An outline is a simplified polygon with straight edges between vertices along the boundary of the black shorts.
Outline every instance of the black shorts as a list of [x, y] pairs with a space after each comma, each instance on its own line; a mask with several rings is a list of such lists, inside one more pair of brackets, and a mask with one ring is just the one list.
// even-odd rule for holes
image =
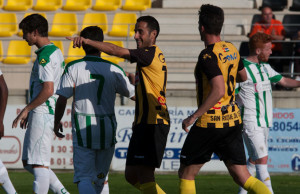
[[161, 164], [165, 149], [168, 135], [170, 127], [169, 125], [159, 124], [154, 124], [152, 125], [148, 124], [139, 124], [133, 127], [133, 133], [129, 145], [127, 155], [126, 165], [144, 165], [159, 168]]
[[243, 141], [242, 136], [242, 124], [234, 127], [218, 128], [203, 128], [193, 125], [186, 139], [181, 151], [180, 162], [185, 165], [199, 164], [203, 164], [210, 161], [212, 154], [215, 153], [219, 156], [220, 160], [227, 161], [231, 162], [232, 164], [245, 165], [246, 163], [246, 159]]

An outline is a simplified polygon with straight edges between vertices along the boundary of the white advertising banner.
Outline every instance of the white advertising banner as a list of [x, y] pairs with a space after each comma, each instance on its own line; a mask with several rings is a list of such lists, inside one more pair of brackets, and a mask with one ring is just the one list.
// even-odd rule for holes
[[[0, 141], [0, 159], [3, 161], [7, 168], [23, 168], [22, 163], [22, 150], [25, 132], [26, 130], [20, 128], [12, 129], [11, 125], [16, 116], [25, 105], [8, 105], [5, 116], [4, 126], [5, 124], [5, 136]], [[181, 162], [179, 162], [180, 151], [187, 134], [181, 128], [182, 120], [192, 113], [196, 109], [191, 107], [169, 107], [169, 111], [171, 119], [171, 127], [165, 152], [161, 167], [158, 171], [177, 171]], [[111, 170], [121, 171], [125, 170], [126, 155], [128, 146], [132, 132], [131, 128], [134, 117], [134, 107], [129, 107], [119, 106], [115, 108], [118, 125], [116, 138], [117, 138], [116, 150], [112, 162]], [[51, 159], [51, 169], [73, 169], [73, 162], [72, 157], [73, 153], [71, 129], [71, 106], [67, 106], [62, 122], [64, 127], [65, 138], [61, 139], [53, 135]], [[213, 156], [212, 161], [203, 166], [203, 171], [226, 171], [226, 168], [223, 163], [219, 161], [217, 157]]]

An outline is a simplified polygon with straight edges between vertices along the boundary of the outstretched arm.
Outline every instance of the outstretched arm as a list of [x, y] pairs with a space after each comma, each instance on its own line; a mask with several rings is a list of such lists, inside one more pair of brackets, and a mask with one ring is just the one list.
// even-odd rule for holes
[[284, 87], [291, 88], [293, 88], [300, 87], [300, 81], [295, 80], [290, 78], [284, 77], [277, 83], [280, 85]]
[[121, 47], [118, 46], [111, 43], [103, 42], [96, 41], [88, 39], [81, 37], [65, 37], [69, 40], [73, 41], [73, 47], [79, 47], [79, 48], [84, 44], [90, 45], [91, 46], [97, 49], [102, 52], [107, 53], [107, 54], [130, 60], [130, 54], [128, 49]]
[[1, 75], [0, 78], [0, 140], [4, 135], [4, 126], [3, 121], [6, 108], [8, 95], [8, 89], [5, 81], [3, 75]]

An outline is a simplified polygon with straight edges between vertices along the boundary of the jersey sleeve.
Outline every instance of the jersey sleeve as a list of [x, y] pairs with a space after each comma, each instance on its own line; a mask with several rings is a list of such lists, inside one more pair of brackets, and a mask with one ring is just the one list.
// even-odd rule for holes
[[265, 65], [265, 69], [266, 68], [269, 75], [269, 79], [272, 83], [276, 83], [280, 81], [281, 80], [283, 76], [277, 72], [269, 65]]
[[206, 50], [205, 50], [199, 55], [198, 62], [199, 64], [197, 64], [198, 67], [198, 65], [202, 68], [202, 70], [207, 77], [208, 80], [210, 80], [215, 77], [219, 75], [222, 75], [222, 73], [218, 65], [218, 61], [217, 57], [213, 52]]
[[130, 62], [132, 63], [137, 62], [137, 65], [144, 66], [148, 66], [152, 63], [155, 53], [155, 51], [156, 47], [146, 47], [148, 48], [135, 49], [131, 49], [129, 50], [130, 54]]
[[244, 69], [244, 65], [242, 61], [243, 61], [242, 58], [240, 58], [238, 66], [238, 71], [240, 71]]
[[41, 58], [43, 59], [39, 60], [39, 79], [41, 83], [46, 82], [54, 82], [54, 71], [53, 64], [54, 66], [53, 62], [48, 60], [49, 59]]
[[67, 98], [70, 98], [73, 94], [75, 84], [73, 80], [74, 80], [68, 71], [66, 71], [61, 78], [59, 85], [57, 89], [56, 94], [63, 96]]
[[125, 74], [123, 70], [118, 67], [114, 66], [111, 66], [111, 70], [114, 74], [115, 75], [116, 87], [116, 92], [126, 97], [130, 98], [134, 96], [135, 95], [135, 91], [134, 87], [130, 82], [128, 78]]

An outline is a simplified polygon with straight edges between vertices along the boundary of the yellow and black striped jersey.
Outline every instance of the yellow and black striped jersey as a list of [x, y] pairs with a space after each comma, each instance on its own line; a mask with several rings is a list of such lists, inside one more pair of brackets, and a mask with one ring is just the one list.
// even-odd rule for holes
[[224, 79], [225, 90], [225, 94], [216, 105], [208, 110], [206, 113], [199, 117], [196, 123], [197, 126], [205, 128], [216, 128], [231, 127], [241, 123], [240, 111], [238, 107], [235, 102], [235, 88], [237, 72], [243, 69], [244, 67], [240, 57], [239, 53], [235, 47], [232, 43], [222, 41], [214, 44], [209, 45], [200, 53], [196, 67], [194, 72], [196, 80], [197, 97], [198, 107], [205, 101], [211, 89], [209, 81], [216, 76], [222, 75]]
[[135, 124], [143, 123], [144, 124], [169, 124], [170, 120], [165, 97], [166, 92], [167, 72], [167, 67], [164, 56], [161, 50], [155, 45], [150, 47], [130, 50], [130, 62], [137, 62], [136, 70], [135, 85], [136, 106], [135, 109]]

